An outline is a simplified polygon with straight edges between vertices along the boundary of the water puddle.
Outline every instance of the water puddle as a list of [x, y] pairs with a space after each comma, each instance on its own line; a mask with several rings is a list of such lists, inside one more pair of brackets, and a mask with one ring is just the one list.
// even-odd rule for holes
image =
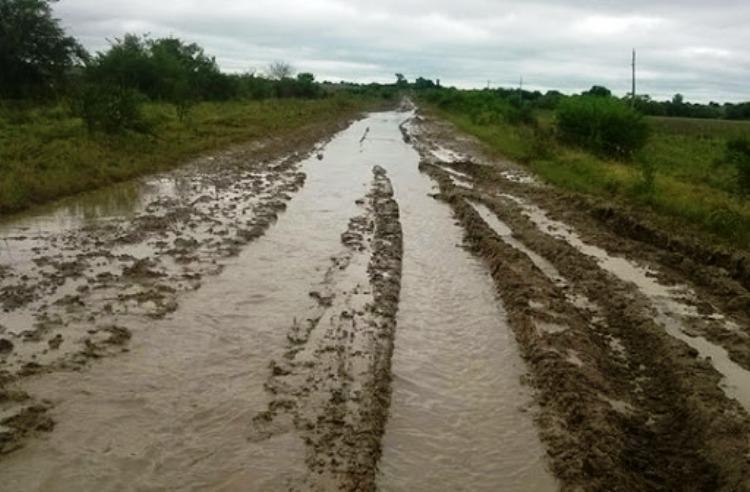
[[486, 205], [477, 202], [469, 201], [472, 206], [482, 218], [495, 232], [504, 242], [528, 256], [531, 261], [551, 280], [557, 285], [563, 287], [568, 285], [567, 281], [554, 266], [549, 261], [530, 249], [520, 241], [513, 237], [513, 233], [510, 227], [499, 219]]
[[457, 162], [465, 160], [465, 156], [459, 153], [447, 148], [440, 145], [436, 145], [435, 148], [431, 149], [430, 152], [434, 157], [443, 162]]
[[[484, 490], [556, 490], [556, 485], [545, 467], [543, 450], [530, 415], [522, 413], [532, 400], [528, 390], [519, 383], [524, 370], [516, 344], [494, 291], [492, 280], [481, 264], [466, 251], [458, 247], [462, 240], [461, 229], [455, 224], [449, 207], [427, 196], [433, 183], [418, 172], [418, 154], [403, 145], [388, 171], [394, 184], [401, 211], [405, 250], [401, 294], [392, 370], [394, 378], [391, 410], [384, 439], [378, 487], [383, 491]], [[394, 139], [398, 135], [393, 124]]]
[[[715, 369], [724, 376], [722, 388], [729, 397], [737, 400], [746, 410], [750, 411], [750, 372], [733, 362], [725, 349], [701, 337], [686, 333], [685, 328], [687, 322], [722, 322], [723, 316], [718, 319], [702, 316], [695, 307], [685, 302], [697, 298], [696, 294], [684, 285], [668, 286], [659, 282], [656, 277], [656, 272], [649, 268], [640, 266], [625, 258], [611, 255], [603, 249], [585, 242], [580, 237], [569, 225], [550, 218], [544, 210], [513, 195], [499, 194], [503, 198], [509, 199], [520, 206], [527, 217], [542, 231], [555, 238], [563, 240], [584, 254], [595, 259], [601, 268], [612, 274], [621, 280], [635, 285], [641, 293], [649, 299], [655, 312], [657, 322], [664, 327], [670, 335], [686, 343], [712, 364]], [[731, 330], [733, 325], [729, 324], [725, 329]]]

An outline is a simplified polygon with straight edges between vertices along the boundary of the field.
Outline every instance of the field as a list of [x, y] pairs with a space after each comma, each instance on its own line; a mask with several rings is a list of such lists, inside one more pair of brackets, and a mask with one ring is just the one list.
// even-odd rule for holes
[[167, 169], [203, 152], [233, 144], [270, 136], [282, 137], [307, 125], [319, 124], [355, 114], [367, 104], [365, 99], [337, 97], [317, 100], [290, 99], [259, 101], [203, 102], [194, 107], [188, 121], [180, 122], [172, 105], [160, 103], [146, 103], [144, 110], [145, 118], [153, 125], [151, 134], [128, 133], [120, 135], [89, 134], [81, 119], [70, 116], [70, 111], [63, 105], [22, 109], [0, 108], [0, 214], [19, 210], [77, 192], [88, 190], [141, 175]]
[[[658, 226], [670, 230], [675, 228], [697, 234], [712, 243], [719, 242], [731, 248], [747, 249], [750, 242], [750, 203], [736, 191], [734, 171], [722, 163], [725, 144], [728, 138], [740, 135], [750, 135], [750, 122], [741, 122], [679, 118], [648, 118], [654, 131], [648, 144], [632, 162], [602, 158], [583, 150], [560, 145], [550, 137], [541, 137], [528, 127], [499, 123], [487, 125], [474, 123], [468, 115], [435, 109], [438, 113], [486, 144], [490, 152], [524, 163], [546, 181], [569, 190], [592, 195], [634, 207], [650, 217]], [[552, 113], [543, 113], [538, 116], [541, 128], [550, 130], [555, 121]], [[653, 186], [647, 186], [645, 176], [653, 172]]]

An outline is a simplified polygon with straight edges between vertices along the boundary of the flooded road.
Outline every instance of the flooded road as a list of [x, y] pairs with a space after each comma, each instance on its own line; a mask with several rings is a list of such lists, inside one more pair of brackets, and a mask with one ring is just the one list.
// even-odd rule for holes
[[125, 490], [327, 491], [558, 490], [750, 490], [750, 318], [742, 307], [750, 294], [724, 270], [623, 235], [571, 206], [571, 199], [514, 164], [485, 155], [478, 143], [407, 103], [400, 111], [373, 113], [347, 126], [317, 129], [290, 142], [262, 142], [206, 156], [172, 172], [69, 199], [0, 223], [0, 490], [82, 491]]
[[[16, 280], [24, 267], [44, 280], [46, 271], [36, 269], [40, 254], [82, 262], [80, 275], [54, 282], [57, 297], [75, 294], [76, 299], [61, 307], [52, 325], [39, 328], [40, 318], [51, 310], [43, 292], [16, 310], [17, 326], [8, 315], [1, 322], [16, 336], [14, 347], [40, 347], [4, 358], [5, 372], [40, 366], [20, 381], [32, 400], [20, 398], [2, 411], [28, 410], [39, 401], [55, 424], [52, 433], [30, 435], [21, 448], [1, 457], [0, 474], [9, 490], [369, 490], [377, 485], [384, 490], [555, 490], [535, 428], [531, 392], [520, 383], [525, 370], [501, 306], [484, 266], [460, 248], [461, 234], [447, 206], [429, 197], [433, 184], [418, 171], [419, 155], [403, 140], [398, 126], [412, 115], [407, 112], [374, 113], [343, 131], [300, 163], [291, 158], [265, 160], [261, 167], [162, 179], [144, 189], [126, 190], [121, 206], [73, 208], [74, 214], [53, 210], [4, 227], [3, 233], [14, 240]], [[94, 221], [103, 247], [117, 243], [116, 255], [97, 250], [80, 256], [81, 239], [67, 239]], [[155, 216], [168, 219], [146, 235], [141, 227]], [[63, 350], [45, 348], [59, 334]], [[112, 333], [127, 333], [126, 340], [115, 345]], [[191, 211], [184, 216], [172, 214], [182, 206]], [[23, 332], [40, 333], [23, 343]]]

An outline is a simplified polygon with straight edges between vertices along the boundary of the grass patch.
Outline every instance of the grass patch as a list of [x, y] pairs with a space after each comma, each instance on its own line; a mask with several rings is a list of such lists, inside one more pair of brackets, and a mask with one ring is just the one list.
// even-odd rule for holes
[[335, 97], [315, 100], [290, 99], [258, 101], [207, 102], [196, 105], [191, 111], [189, 121], [180, 122], [172, 104], [148, 103], [144, 105], [144, 115], [152, 128], [152, 134], [144, 135], [130, 132], [122, 135], [109, 135], [88, 132], [82, 119], [73, 117], [64, 106], [12, 108], [0, 106], [0, 213], [16, 211], [74, 193], [92, 189], [145, 174], [165, 170], [179, 164], [190, 157], [212, 149], [273, 135], [282, 135], [311, 124], [318, 124], [352, 115], [365, 108], [368, 103], [365, 99]]
[[[461, 130], [475, 136], [487, 145], [490, 152], [525, 164], [547, 182], [565, 189], [634, 206], [650, 213], [660, 227], [698, 235], [708, 241], [722, 244], [733, 249], [750, 250], [750, 201], [738, 193], [736, 171], [723, 162], [727, 140], [740, 135], [750, 135], [750, 122], [741, 122], [679, 118], [650, 118], [654, 134], [632, 163], [603, 158], [582, 150], [557, 144], [543, 156], [534, 151], [535, 131], [529, 127], [510, 125], [502, 122], [485, 125], [473, 123], [468, 115], [431, 108], [440, 116], [452, 122]], [[553, 123], [550, 113], [543, 113], [539, 121], [541, 128], [551, 128]], [[644, 169], [651, 169], [653, 180], [649, 186], [644, 185]]]

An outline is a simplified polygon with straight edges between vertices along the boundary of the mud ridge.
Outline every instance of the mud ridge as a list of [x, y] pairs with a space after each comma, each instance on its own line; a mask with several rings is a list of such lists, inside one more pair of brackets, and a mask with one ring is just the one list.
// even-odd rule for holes
[[254, 418], [249, 439], [258, 442], [289, 431], [298, 435], [306, 445], [306, 462], [309, 472], [302, 482], [287, 484], [293, 490], [375, 490], [376, 466], [381, 453], [381, 441], [390, 401], [391, 361], [401, 279], [402, 235], [398, 208], [386, 171], [376, 165], [371, 190], [365, 199], [357, 201], [364, 213], [351, 219], [348, 227], [341, 237], [344, 249], [333, 257], [321, 283], [309, 293], [317, 304], [293, 323], [288, 336], [289, 344], [284, 358], [272, 362], [266, 388], [272, 397], [268, 409]]

